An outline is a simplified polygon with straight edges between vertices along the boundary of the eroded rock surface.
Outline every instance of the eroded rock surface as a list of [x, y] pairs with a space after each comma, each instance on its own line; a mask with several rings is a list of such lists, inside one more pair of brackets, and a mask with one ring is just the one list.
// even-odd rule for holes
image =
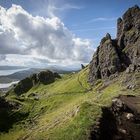
[[110, 107], [106, 107], [102, 108], [102, 116], [100, 120], [99, 121], [98, 125], [95, 125], [91, 134], [91, 135], [90, 139], [97, 140], [139, 140], [140, 138], [140, 105], [139, 107], [140, 101], [140, 97], [130, 96], [120, 96], [120, 97], [113, 100], [112, 102], [112, 106]]
[[102, 79], [106, 78], [115, 73], [117, 73], [123, 71], [127, 69], [127, 72], [131, 72], [136, 70], [140, 72], [140, 8], [137, 6], [135, 6], [131, 8], [130, 7], [122, 17], [117, 20], [117, 35], [116, 39], [111, 39], [111, 38], [110, 34], [106, 33], [108, 34], [102, 39], [100, 44], [97, 50], [93, 56], [93, 58], [89, 66], [90, 70], [89, 75], [89, 82], [92, 83], [98, 79]]

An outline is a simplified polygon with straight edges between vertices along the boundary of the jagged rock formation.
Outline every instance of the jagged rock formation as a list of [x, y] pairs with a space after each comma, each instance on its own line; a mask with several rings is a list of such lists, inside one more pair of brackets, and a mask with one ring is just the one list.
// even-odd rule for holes
[[81, 63], [81, 68], [84, 69], [86, 67], [82, 64]]
[[55, 78], [61, 78], [61, 76], [57, 73], [56, 72], [54, 73], [48, 70], [44, 71], [43, 71], [37, 74], [34, 74], [29, 77], [26, 78], [22, 80], [15, 86], [14, 91], [17, 95], [19, 95], [26, 92], [32, 88], [32, 87], [38, 83], [48, 84], [54, 82], [55, 80]]
[[117, 24], [117, 38], [115, 39], [111, 39], [111, 37], [109, 33], [102, 39], [100, 44], [95, 53], [91, 62], [90, 61], [89, 70], [90, 68], [89, 77], [89, 82], [92, 83], [98, 79], [101, 79], [106, 78], [113, 74], [123, 71], [127, 68], [127, 71], [136, 71], [134, 70], [140, 71], [140, 9], [137, 5], [133, 7], [128, 9], [128, 11], [122, 16], [123, 17], [118, 19]]

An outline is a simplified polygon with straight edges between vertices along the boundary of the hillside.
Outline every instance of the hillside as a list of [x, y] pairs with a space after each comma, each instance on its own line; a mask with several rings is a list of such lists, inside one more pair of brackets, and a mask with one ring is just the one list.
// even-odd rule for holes
[[[128, 95], [126, 94], [133, 95], [139, 95], [139, 89], [134, 91], [128, 89], [120, 84], [123, 80], [123, 74], [119, 77], [113, 80], [113, 82], [107, 87], [100, 81], [97, 82], [95, 87], [91, 91], [91, 87], [87, 84], [86, 79], [88, 72], [88, 68], [87, 68], [78, 73], [66, 75], [61, 79], [59, 79], [53, 83], [48, 85], [38, 85], [34, 87], [26, 93], [20, 96], [13, 95], [11, 92], [10, 95], [6, 97], [6, 100], [15, 104], [16, 104], [16, 109], [12, 110], [12, 112], [8, 112], [8, 117], [1, 118], [3, 119], [0, 121], [4, 123], [1, 132], [5, 132], [10, 131], [7, 133], [1, 133], [0, 139], [4, 140], [11, 139], [56, 139], [77, 139], [81, 140], [90, 139], [91, 135], [92, 126], [98, 122], [97, 120], [100, 118], [101, 112], [102, 107], [110, 105], [113, 98], [121, 94]], [[118, 82], [118, 78], [122, 80]], [[8, 120], [8, 126], [6, 126]], [[136, 75], [137, 77], [140, 75]]]
[[[0, 140], [75, 140], [101, 140], [105, 139], [109, 140], [132, 140], [130, 139], [139, 140], [140, 136], [138, 132], [140, 131], [139, 125], [140, 125], [139, 113], [140, 105], [140, 70], [139, 72], [140, 64], [140, 48], [139, 44], [140, 38], [140, 31], [139, 24], [140, 10], [138, 6], [134, 6], [127, 11], [123, 16], [123, 18], [118, 20], [118, 33], [116, 39], [112, 40], [110, 35], [108, 33], [102, 40], [89, 65], [78, 72], [74, 73], [64, 74], [59, 78], [54, 76], [53, 72], [48, 72], [52, 75], [48, 78], [48, 73], [43, 76], [43, 82], [39, 78], [39, 74], [34, 75], [38, 79], [36, 83], [33, 75], [25, 79], [30, 82], [24, 82], [24, 79], [14, 88], [8, 92], [6, 96], [0, 98], [0, 127]], [[25, 91], [24, 85], [29, 88]], [[18, 88], [20, 92], [16, 92], [17, 86]], [[52, 78], [51, 82], [46, 82]], [[130, 130], [128, 126], [132, 126]], [[124, 119], [126, 125], [124, 125]]]
[[9, 83], [14, 81], [18, 81], [24, 79], [24, 78], [29, 76], [34, 73], [36, 73], [40, 70], [36, 69], [30, 69], [28, 70], [22, 70], [18, 72], [12, 73], [14, 74], [5, 75], [1, 75], [0, 78], [0, 83]]

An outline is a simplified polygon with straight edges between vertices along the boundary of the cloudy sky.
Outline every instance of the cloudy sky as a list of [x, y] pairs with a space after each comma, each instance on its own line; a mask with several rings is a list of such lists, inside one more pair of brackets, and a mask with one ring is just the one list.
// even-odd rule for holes
[[99, 43], [101, 38], [108, 32], [112, 35], [112, 38], [114, 38], [116, 34], [116, 22], [117, 18], [121, 16], [128, 8], [136, 4], [140, 6], [140, 0], [87, 0], [0, 0], [0, 65], [20, 66], [35, 67], [45, 67], [55, 65], [70, 67], [79, 67], [81, 63], [87, 64], [90, 61], [94, 51]]

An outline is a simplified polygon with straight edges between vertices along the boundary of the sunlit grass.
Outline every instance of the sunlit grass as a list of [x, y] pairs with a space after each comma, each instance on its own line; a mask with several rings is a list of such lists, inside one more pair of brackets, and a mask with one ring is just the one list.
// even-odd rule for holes
[[[114, 81], [104, 88], [101, 80], [97, 82], [95, 87], [91, 88], [87, 81], [88, 73], [88, 67], [87, 67], [80, 72], [73, 74], [67, 74], [62, 76], [62, 78], [57, 80], [53, 83], [48, 85], [44, 85], [40, 84], [34, 87], [25, 94], [18, 97], [11, 93], [6, 99], [8, 100], [20, 103], [22, 105], [21, 109], [16, 112], [20, 113], [24, 113], [24, 114], [28, 113], [28, 116], [23, 119], [15, 124], [13, 128], [9, 130], [9, 133], [4, 133], [0, 135], [0, 140], [8, 140], [11, 135], [12, 140], [16, 140], [18, 139], [25, 138], [31, 140], [47, 140], [45, 139], [54, 140], [86, 140], [90, 135], [90, 131], [92, 126], [94, 125], [101, 114], [101, 106], [107, 106], [111, 104], [112, 99], [120, 94], [137, 94], [132, 91], [128, 91], [121, 86], [120, 82]], [[39, 100], [34, 99], [36, 98], [28, 95], [35, 93]]]

